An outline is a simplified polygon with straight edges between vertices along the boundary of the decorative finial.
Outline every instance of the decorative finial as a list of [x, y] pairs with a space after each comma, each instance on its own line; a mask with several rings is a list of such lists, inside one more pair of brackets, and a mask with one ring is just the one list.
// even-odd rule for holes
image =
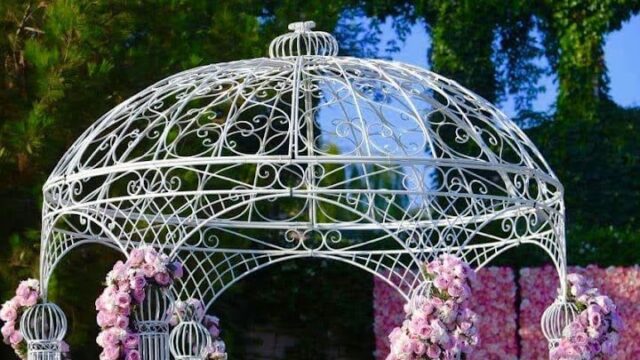
[[288, 27], [289, 30], [299, 33], [307, 32], [310, 31], [316, 27], [316, 25], [314, 21], [306, 21], [304, 22], [294, 22], [289, 24]]
[[329, 33], [320, 31], [313, 31], [316, 25], [314, 21], [305, 21], [303, 22], [295, 22], [288, 25], [290, 32], [279, 36], [272, 41], [270, 45], [269, 52], [270, 57], [274, 58], [279, 57], [304, 56], [336, 56], [338, 53], [338, 44], [335, 38]]

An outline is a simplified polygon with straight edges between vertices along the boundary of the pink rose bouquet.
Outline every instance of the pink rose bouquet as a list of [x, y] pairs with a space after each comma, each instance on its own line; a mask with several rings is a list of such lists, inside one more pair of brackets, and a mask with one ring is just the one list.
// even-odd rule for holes
[[96, 341], [103, 349], [100, 355], [100, 360], [136, 360], [140, 359], [138, 335], [132, 330], [130, 318], [133, 308], [144, 301], [146, 286], [169, 287], [174, 280], [180, 278], [183, 273], [182, 265], [178, 262], [173, 262], [164, 254], [159, 254], [153, 247], [143, 247], [132, 251], [126, 262], [118, 261], [107, 275], [106, 286], [103, 292], [96, 301], [97, 322], [101, 329]]
[[580, 312], [574, 321], [565, 327], [563, 331], [563, 337], [557, 347], [551, 350], [550, 356], [551, 360], [579, 360], [606, 359], [614, 354], [619, 340], [619, 333], [624, 326], [615, 305], [609, 297], [600, 294], [598, 289], [593, 287], [583, 276], [574, 273], [567, 276], [569, 288], [568, 300], [575, 302]]
[[[17, 288], [15, 296], [11, 299], [3, 304], [0, 310], [0, 318], [4, 323], [1, 329], [2, 336], [5, 344], [11, 345], [19, 359], [27, 359], [27, 345], [19, 329], [19, 324], [22, 314], [29, 308], [37, 304], [40, 300], [40, 290], [39, 281], [35, 279], [29, 279], [21, 282]], [[64, 359], [69, 359], [69, 346], [63, 341], [61, 345]]]
[[463, 357], [471, 352], [472, 348], [478, 344], [477, 315], [469, 309], [469, 302], [472, 286], [476, 278], [475, 272], [464, 262], [459, 257], [446, 254], [427, 264], [423, 270], [425, 278], [432, 284], [429, 297], [418, 296], [412, 306], [405, 306], [406, 318], [401, 327], [396, 327], [389, 336], [390, 342], [390, 353], [386, 360], [458, 359]]

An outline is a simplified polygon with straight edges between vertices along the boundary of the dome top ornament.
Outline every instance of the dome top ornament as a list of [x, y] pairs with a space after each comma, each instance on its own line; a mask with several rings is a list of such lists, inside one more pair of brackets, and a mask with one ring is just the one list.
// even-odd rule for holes
[[332, 35], [326, 32], [316, 31], [311, 31], [317, 25], [312, 21], [306, 21], [304, 22], [296, 22], [289, 24], [288, 29], [293, 32], [278, 36], [272, 41], [269, 48], [269, 54], [271, 58], [275, 58], [297, 56], [337, 56], [339, 49], [337, 41]]

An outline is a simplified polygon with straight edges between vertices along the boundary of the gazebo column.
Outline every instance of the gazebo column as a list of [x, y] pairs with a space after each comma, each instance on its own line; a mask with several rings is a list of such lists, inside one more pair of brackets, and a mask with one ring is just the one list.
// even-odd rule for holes
[[20, 330], [27, 344], [27, 348], [28, 360], [62, 360], [62, 342], [67, 330], [67, 320], [65, 315], [61, 309], [56, 305], [52, 303], [42, 303], [34, 306], [26, 310], [21, 319], [20, 326]]
[[160, 288], [156, 286], [149, 286], [146, 291], [144, 301], [137, 308], [134, 314], [134, 326], [140, 338], [139, 349], [142, 360], [170, 360], [168, 343], [169, 337], [169, 321], [170, 315], [169, 310], [173, 301], [170, 290]]

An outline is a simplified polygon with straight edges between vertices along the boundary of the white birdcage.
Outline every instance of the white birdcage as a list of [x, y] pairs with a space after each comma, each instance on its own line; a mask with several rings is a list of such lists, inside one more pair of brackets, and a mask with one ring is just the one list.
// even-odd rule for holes
[[208, 307], [228, 288], [248, 274], [277, 262], [304, 257], [323, 258], [346, 262], [384, 279], [408, 300], [424, 279], [415, 275], [418, 265], [442, 253], [456, 253], [478, 269], [506, 250], [522, 244], [538, 245], [549, 254], [561, 278], [565, 278], [564, 210], [562, 185], [527, 136], [497, 108], [459, 84], [422, 68], [396, 62], [338, 56], [338, 42], [328, 33], [313, 31], [313, 22], [291, 24], [291, 32], [273, 40], [268, 57], [202, 66], [168, 77], [135, 95], [101, 117], [69, 149], [44, 185], [43, 236], [41, 275], [44, 291], [57, 263], [66, 253], [85, 243], [101, 243], [127, 253], [142, 245], [150, 245], [185, 264], [186, 277], [172, 288], [176, 298], [200, 298]]
[[50, 303], [41, 303], [29, 308], [23, 314], [20, 321], [20, 330], [27, 344], [28, 360], [60, 360], [62, 356], [62, 341], [67, 330], [67, 319], [64, 313], [56, 304]]
[[172, 330], [170, 340], [170, 351], [176, 360], [204, 360], [212, 343], [211, 337], [207, 329], [198, 321], [193, 320], [182, 321]]
[[563, 297], [560, 297], [553, 302], [544, 312], [541, 319], [541, 325], [543, 334], [548, 341], [550, 350], [551, 349], [557, 346], [564, 334], [563, 333], [566, 327], [574, 321], [578, 315], [579, 312], [575, 303], [569, 301]]
[[148, 286], [145, 291], [145, 297], [141, 304], [135, 307], [135, 311], [133, 314], [135, 331], [140, 335], [139, 343], [140, 357], [145, 360], [169, 360], [169, 322], [171, 314], [170, 310], [173, 302], [173, 297], [170, 290], [157, 286]]

